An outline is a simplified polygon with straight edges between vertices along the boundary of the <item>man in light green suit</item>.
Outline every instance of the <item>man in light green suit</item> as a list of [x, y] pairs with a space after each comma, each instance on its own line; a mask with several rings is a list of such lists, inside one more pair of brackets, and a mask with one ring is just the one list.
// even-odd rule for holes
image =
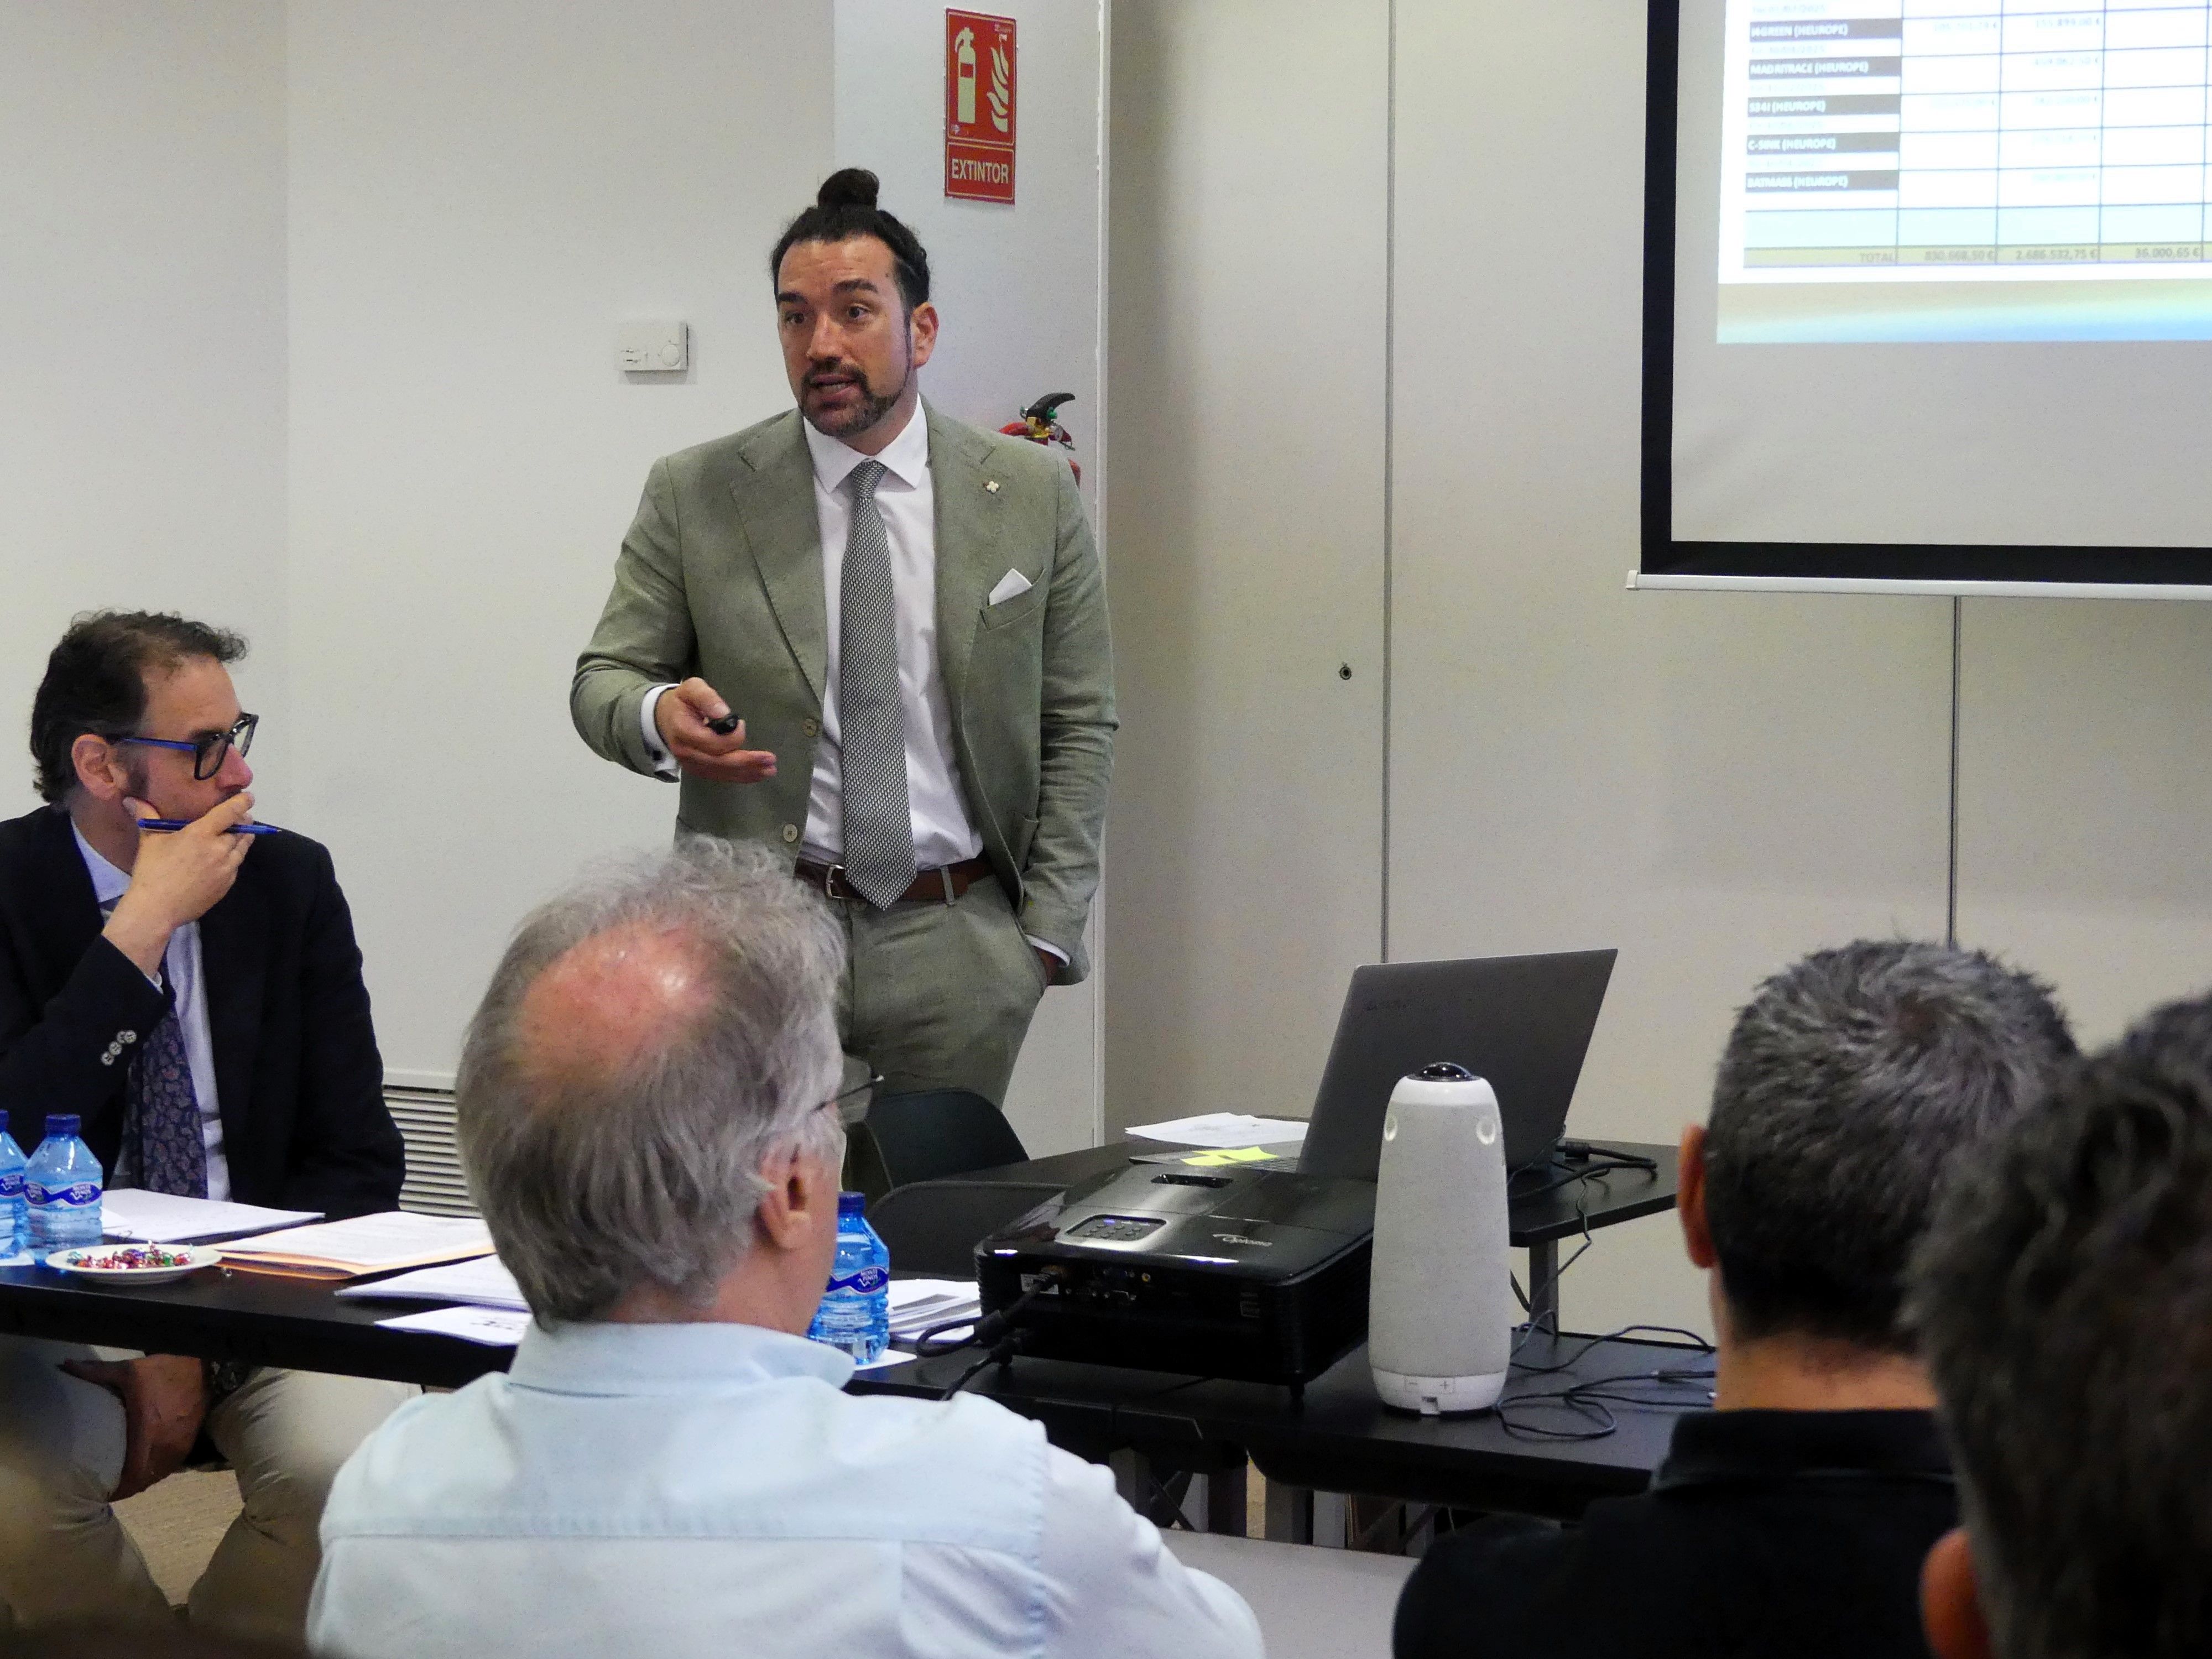
[[1106, 601], [1094, 544], [1066, 462], [1031, 444], [964, 427], [921, 404], [916, 378], [938, 336], [925, 253], [908, 227], [877, 206], [874, 175], [847, 169], [787, 228], [771, 260], [781, 342], [798, 410], [657, 462], [617, 561], [612, 591], [571, 684], [571, 716], [592, 750], [641, 774], [680, 781], [678, 831], [761, 841], [781, 851], [839, 914], [851, 948], [839, 1013], [846, 1047], [884, 1075], [886, 1091], [963, 1087], [1000, 1102], [1041, 991], [1088, 973], [1082, 933], [1096, 888], [1115, 723]]

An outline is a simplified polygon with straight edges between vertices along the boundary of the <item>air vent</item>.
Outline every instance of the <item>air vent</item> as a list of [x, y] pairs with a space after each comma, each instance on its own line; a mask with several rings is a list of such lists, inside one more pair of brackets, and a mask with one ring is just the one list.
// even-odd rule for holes
[[406, 1174], [400, 1197], [400, 1208], [415, 1212], [443, 1215], [474, 1215], [477, 1212], [469, 1199], [456, 1145], [454, 1097], [451, 1091], [386, 1086], [384, 1097], [406, 1145]]

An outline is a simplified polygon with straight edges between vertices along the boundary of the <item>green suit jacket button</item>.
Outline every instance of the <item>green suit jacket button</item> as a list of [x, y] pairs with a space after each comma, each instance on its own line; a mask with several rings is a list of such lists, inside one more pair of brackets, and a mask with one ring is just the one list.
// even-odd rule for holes
[[782, 839], [787, 844], [795, 842], [799, 840], [799, 831], [798, 825], [787, 823], [782, 827], [781, 833]]
[[802, 733], [810, 738], [817, 736], [819, 730], [818, 722], [812, 719], [808, 719], [802, 722]]

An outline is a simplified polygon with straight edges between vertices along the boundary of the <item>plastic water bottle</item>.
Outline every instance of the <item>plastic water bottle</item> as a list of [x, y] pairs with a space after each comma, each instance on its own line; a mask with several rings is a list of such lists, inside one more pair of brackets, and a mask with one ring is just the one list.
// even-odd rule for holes
[[27, 1247], [27, 1226], [24, 1194], [25, 1156], [4, 1127], [0, 1127], [0, 1258], [15, 1255]]
[[79, 1135], [80, 1120], [76, 1115], [52, 1115], [46, 1120], [46, 1135], [27, 1162], [24, 1186], [27, 1210], [30, 1248], [41, 1259], [52, 1251], [98, 1245], [102, 1240], [101, 1203], [104, 1175], [101, 1166]]
[[810, 1339], [842, 1349], [862, 1364], [878, 1359], [889, 1344], [889, 1250], [865, 1218], [863, 1194], [853, 1191], [839, 1194], [836, 1257], [828, 1287], [809, 1330]]

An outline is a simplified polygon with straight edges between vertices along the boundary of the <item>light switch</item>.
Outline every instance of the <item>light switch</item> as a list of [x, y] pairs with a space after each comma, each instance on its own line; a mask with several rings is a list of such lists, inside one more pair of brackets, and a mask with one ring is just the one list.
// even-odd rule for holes
[[684, 371], [689, 364], [689, 325], [682, 320], [647, 319], [623, 322], [618, 329], [617, 364], [624, 373], [671, 374]]

